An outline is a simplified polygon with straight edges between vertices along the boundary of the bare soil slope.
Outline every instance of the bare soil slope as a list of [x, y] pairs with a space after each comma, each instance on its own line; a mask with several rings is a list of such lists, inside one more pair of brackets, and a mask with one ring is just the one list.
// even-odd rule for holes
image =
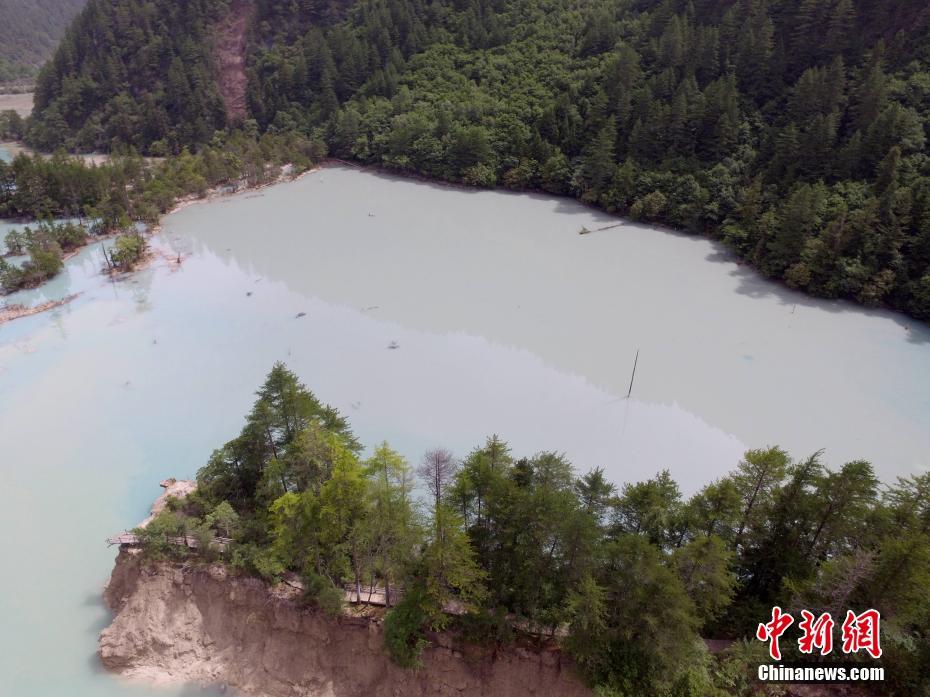
[[497, 651], [460, 645], [448, 636], [436, 636], [423, 657], [424, 667], [416, 672], [400, 669], [384, 655], [381, 622], [367, 617], [331, 617], [302, 606], [296, 599], [255, 579], [230, 577], [220, 565], [204, 569], [166, 565], [146, 568], [132, 551], [121, 551], [105, 597], [116, 613], [113, 623], [101, 634], [99, 652], [105, 667], [130, 679], [163, 685], [189, 683], [228, 685], [248, 694], [270, 697], [427, 697], [590, 697], [591, 693], [581, 684], [565, 658], [557, 651], [534, 652], [516, 647]]
[[219, 74], [219, 87], [226, 106], [227, 117], [231, 123], [243, 120], [247, 114], [247, 83], [246, 66], [247, 36], [255, 10], [254, 6], [250, 0], [234, 0], [226, 17], [217, 28], [216, 43], [216, 58]]

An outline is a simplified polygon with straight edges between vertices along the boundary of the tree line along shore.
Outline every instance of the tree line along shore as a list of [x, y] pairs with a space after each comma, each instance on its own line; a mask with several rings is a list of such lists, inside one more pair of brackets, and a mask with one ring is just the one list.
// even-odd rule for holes
[[[112, 247], [106, 253], [107, 271], [129, 271], [144, 258], [146, 250], [145, 230], [155, 229], [160, 217], [186, 198], [203, 198], [213, 191], [258, 187], [279, 179], [285, 170], [296, 175], [310, 168], [322, 155], [312, 143], [296, 136], [251, 136], [240, 132], [217, 135], [212, 144], [193, 154], [187, 151], [173, 157], [153, 160], [131, 152], [110, 155], [103, 163], [91, 162], [59, 152], [50, 157], [22, 152], [9, 163], [0, 162], [0, 217], [32, 221], [24, 230], [8, 230], [0, 259], [0, 292], [7, 293], [41, 284], [61, 272], [66, 256], [86, 245], [107, 237], [116, 237]], [[3, 257], [28, 257], [18, 265]]]

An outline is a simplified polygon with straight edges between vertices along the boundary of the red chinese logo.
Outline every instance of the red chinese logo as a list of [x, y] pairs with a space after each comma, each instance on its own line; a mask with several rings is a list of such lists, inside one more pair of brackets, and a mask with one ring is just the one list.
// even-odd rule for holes
[[[880, 614], [877, 610], [871, 609], [857, 614], [849, 610], [842, 625], [842, 651], [847, 654], [865, 651], [873, 658], [878, 659], [882, 654], [880, 643]], [[829, 613], [823, 613], [818, 617], [808, 610], [801, 610], [802, 620], [797, 624], [802, 633], [798, 641], [799, 651], [804, 654], [812, 654], [816, 649], [824, 657], [833, 651], [833, 633], [835, 622]], [[779, 639], [795, 621], [792, 615], [783, 612], [780, 607], [776, 606], [772, 608], [772, 620], [758, 625], [756, 636], [758, 640], [769, 642], [769, 653], [772, 659], [780, 662], [781, 658]]]
[[861, 650], [866, 650], [874, 659], [881, 658], [882, 650], [880, 646], [880, 633], [879, 629], [880, 615], [878, 611], [871, 609], [857, 615], [852, 611], [847, 611], [847, 615], [842, 627], [842, 634], [843, 640], [842, 649], [844, 653], [855, 653]]
[[794, 621], [793, 617], [789, 614], [784, 614], [779, 606], [775, 606], [772, 610], [772, 619], [769, 623], [763, 624], [760, 623], [757, 629], [756, 636], [761, 641], [769, 641], [769, 652], [771, 657], [775, 660], [781, 661], [781, 654], [779, 644], [779, 639]]
[[820, 650], [821, 655], [828, 655], [833, 649], [833, 635], [834, 621], [829, 613], [824, 613], [819, 617], [815, 619], [815, 615], [807, 610], [802, 610], [802, 620], [798, 625], [802, 632], [802, 636], [798, 641], [800, 653], [811, 654], [815, 648]]

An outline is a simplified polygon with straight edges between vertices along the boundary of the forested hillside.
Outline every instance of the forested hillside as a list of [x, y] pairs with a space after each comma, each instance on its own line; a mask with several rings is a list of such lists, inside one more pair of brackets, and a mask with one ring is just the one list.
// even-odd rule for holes
[[33, 77], [43, 63], [52, 55], [59, 40], [69, 23], [87, 0], [0, 0], [0, 83]]
[[226, 123], [211, 42], [224, 15], [248, 6], [252, 18], [247, 60], [249, 129], [302, 132], [326, 143], [332, 155], [472, 185], [535, 188], [572, 196], [641, 220], [659, 222], [720, 238], [763, 273], [818, 296], [851, 298], [868, 305], [887, 305], [930, 320], [930, 161], [926, 135], [930, 113], [930, 7], [922, 0], [464, 0], [363, 0], [351, 6], [322, 0], [275, 2], [92, 0], [41, 77], [30, 138], [40, 147], [99, 148], [124, 143], [155, 154], [201, 144]]

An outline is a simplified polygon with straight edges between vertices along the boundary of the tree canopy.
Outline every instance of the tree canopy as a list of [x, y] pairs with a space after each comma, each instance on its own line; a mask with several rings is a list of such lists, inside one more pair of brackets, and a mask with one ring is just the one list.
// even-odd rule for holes
[[[550, 451], [520, 457], [496, 434], [460, 459], [444, 448], [431, 449], [415, 467], [384, 442], [365, 455], [344, 417], [315, 397], [284, 364], [276, 364], [265, 381], [239, 435], [218, 449], [199, 473], [197, 491], [145, 533], [149, 554], [198, 554], [164, 544], [164, 536], [186, 532], [208, 541], [214, 534], [233, 538], [222, 554], [232, 568], [270, 580], [302, 578], [307, 601], [328, 612], [339, 612], [346, 595], [363, 600], [370, 587], [384, 588], [388, 607], [385, 623], [385, 648], [401, 665], [416, 666], [433, 630], [454, 628], [471, 641], [502, 645], [516, 640], [557, 641], [572, 655], [586, 679], [613, 695], [737, 695], [750, 667], [764, 660], [765, 647], [752, 638], [775, 604], [798, 615], [801, 608], [842, 617], [848, 608], [880, 610], [888, 694], [912, 695], [930, 686], [930, 648], [924, 631], [930, 618], [930, 473], [881, 486], [869, 462], [853, 461], [832, 472], [822, 464], [820, 453], [797, 461], [777, 447], [748, 451], [732, 472], [686, 498], [667, 472], [617, 488], [596, 468], [580, 476], [564, 456]], [[737, 640], [725, 655], [710, 658], [700, 637]], [[799, 660], [798, 643], [784, 638], [785, 658]]]

